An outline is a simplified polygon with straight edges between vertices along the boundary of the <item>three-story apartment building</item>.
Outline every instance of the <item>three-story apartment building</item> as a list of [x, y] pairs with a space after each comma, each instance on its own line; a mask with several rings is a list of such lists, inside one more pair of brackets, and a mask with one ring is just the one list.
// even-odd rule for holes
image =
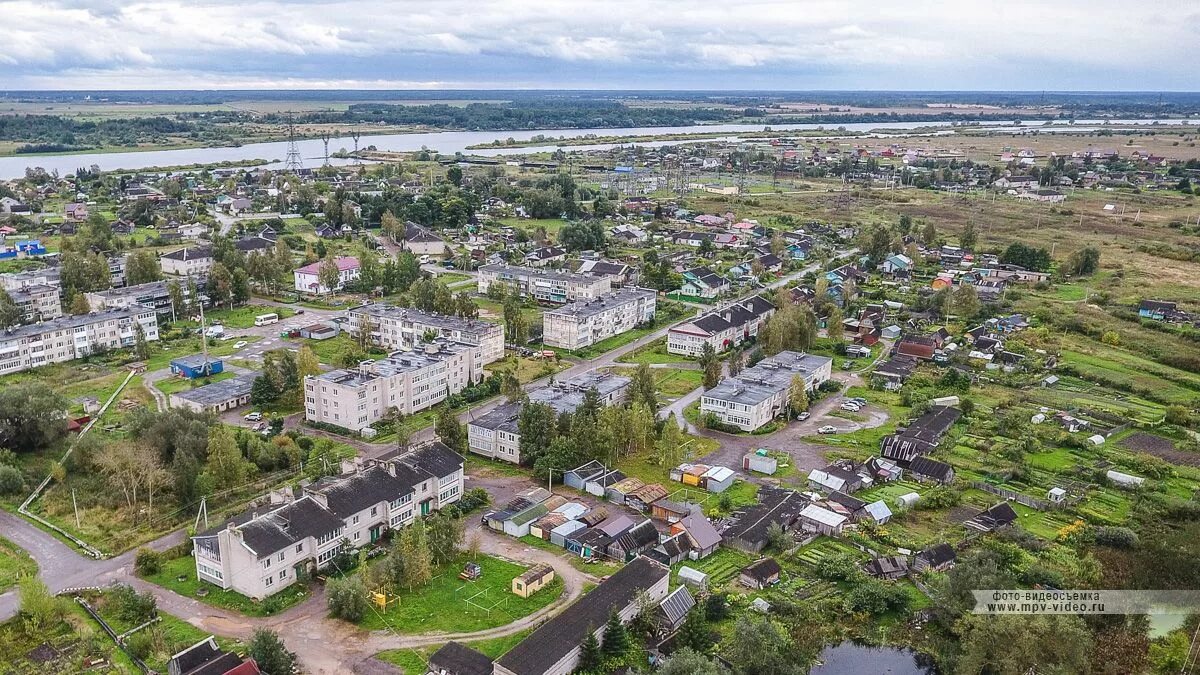
[[504, 325], [479, 320], [444, 315], [386, 304], [368, 304], [353, 308], [348, 311], [350, 331], [352, 335], [360, 335], [362, 330], [366, 330], [371, 343], [386, 349], [411, 350], [418, 349], [428, 335], [478, 347], [482, 350], [482, 361], [485, 365], [504, 358]]
[[274, 495], [279, 502], [252, 509], [193, 537], [197, 578], [258, 600], [294, 584], [297, 578], [329, 566], [343, 548], [359, 549], [377, 540], [386, 530], [395, 530], [461, 499], [463, 487], [463, 458], [442, 443], [438, 442], [373, 459], [344, 463], [342, 475], [320, 479], [292, 497]]
[[743, 371], [739, 375], [726, 379], [702, 395], [700, 409], [701, 414], [713, 414], [724, 424], [737, 427], [745, 431], [753, 431], [765, 425], [781, 414], [789, 403], [789, 394], [793, 377], [802, 377], [807, 390], [811, 391], [830, 378], [832, 359], [798, 352], [783, 351]]
[[543, 313], [543, 341], [546, 345], [572, 350], [584, 348], [613, 336], [621, 334], [653, 319], [656, 311], [656, 295], [654, 291], [635, 287], [626, 287], [589, 301], [578, 301]]
[[340, 369], [304, 378], [306, 419], [334, 425], [359, 432], [386, 416], [390, 408], [407, 415], [429, 408], [482, 379], [483, 369], [482, 351], [480, 347], [440, 339], [422, 345], [420, 351], [396, 352], [384, 359], [363, 361], [356, 369]]
[[491, 285], [499, 283], [507, 285], [521, 295], [533, 297], [536, 301], [560, 304], [568, 302], [592, 300], [611, 291], [611, 281], [609, 277], [588, 275], [498, 264], [480, 266], [478, 273], [478, 291], [485, 294]]
[[31, 369], [48, 364], [70, 361], [103, 351], [132, 347], [136, 344], [138, 325], [146, 341], [157, 341], [159, 337], [156, 313], [152, 308], [138, 306], [129, 308], [66, 316], [40, 323], [18, 326], [0, 333], [0, 375]]
[[668, 334], [667, 353], [698, 357], [702, 354], [705, 343], [711, 345], [715, 352], [719, 353], [731, 348], [758, 334], [762, 326], [775, 311], [775, 307], [764, 296], [755, 296], [732, 304], [671, 328]]

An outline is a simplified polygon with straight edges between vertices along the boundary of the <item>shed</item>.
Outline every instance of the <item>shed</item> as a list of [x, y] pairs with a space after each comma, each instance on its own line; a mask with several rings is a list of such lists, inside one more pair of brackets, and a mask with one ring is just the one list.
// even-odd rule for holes
[[653, 503], [668, 496], [666, 488], [658, 484], [648, 484], [626, 496], [626, 505], [631, 508], [640, 512], [644, 512], [648, 510]]
[[840, 534], [848, 521], [847, 517], [814, 504], [809, 504], [800, 513], [800, 519], [804, 529], [828, 535]]
[[1097, 446], [1103, 445], [1106, 439], [1103, 435], [1099, 434], [1094, 434], [1088, 438], [1088, 441]]
[[190, 379], [194, 379], [218, 374], [223, 372], [223, 360], [216, 358], [206, 358], [201, 354], [195, 354], [174, 359], [170, 363], [170, 370], [172, 374]]
[[898, 503], [900, 507], [906, 509], [911, 508], [916, 504], [920, 497], [919, 493], [911, 492], [903, 495], [898, 498]]
[[743, 568], [739, 575], [739, 583], [748, 588], [759, 590], [778, 582], [782, 571], [780, 565], [772, 558], [763, 558]]
[[732, 486], [736, 476], [735, 472], [731, 469], [721, 466], [715, 466], [708, 469], [702, 477], [702, 483], [706, 490], [713, 493], [720, 493]]
[[678, 629], [683, 623], [688, 613], [696, 604], [694, 599], [686, 585], [681, 585], [662, 600], [659, 605], [655, 617], [659, 625], [665, 632], [670, 633]]
[[753, 610], [760, 613], [765, 614], [770, 611], [771, 605], [764, 598], [757, 598], [749, 604]]
[[581, 466], [566, 472], [564, 475], [564, 484], [572, 488], [583, 491], [587, 482], [595, 479], [608, 472], [601, 462], [594, 460]]
[[568, 502], [553, 508], [552, 513], [556, 513], [561, 514], [569, 520], [574, 520], [580, 518], [589, 511], [588, 507], [582, 503], [576, 502]]
[[611, 486], [618, 483], [626, 478], [625, 474], [617, 470], [611, 470], [596, 476], [586, 481], [584, 485], [584, 490], [588, 493], [600, 498], [611, 498], [608, 491]]
[[868, 518], [877, 524], [881, 525], [887, 523], [893, 514], [887, 505], [883, 500], [879, 500], [868, 504], [863, 508]]
[[606, 498], [615, 503], [620, 504], [625, 504], [629, 496], [645, 486], [645, 482], [638, 478], [634, 477], [625, 478], [613, 484], [607, 489], [605, 494]]
[[439, 649], [429, 657], [428, 672], [440, 675], [490, 675], [494, 669], [493, 659], [458, 642], [451, 641]]
[[553, 529], [570, 520], [560, 513], [551, 513], [544, 516], [533, 523], [530, 528], [530, 535], [548, 541], [551, 533]]
[[681, 582], [695, 587], [704, 590], [707, 586], [708, 575], [695, 569], [685, 565], [679, 569], [679, 577]]
[[876, 558], [863, 565], [863, 569], [866, 573], [877, 578], [889, 580], [894, 580], [906, 576], [908, 572], [908, 561], [905, 556], [899, 555]]
[[1047, 496], [1049, 501], [1055, 503], [1062, 503], [1065, 499], [1068, 493], [1063, 488], [1057, 487], [1049, 489]]
[[664, 498], [657, 501], [651, 505], [651, 517], [669, 523], [674, 523], [690, 513], [690, 508], [685, 504], [677, 502]]
[[917, 553], [914, 559], [913, 568], [918, 571], [930, 570], [935, 571], [943, 571], [953, 566], [956, 560], [956, 554], [954, 548], [946, 543], [940, 543]]
[[578, 531], [586, 527], [582, 522], [576, 521], [568, 521], [552, 529], [550, 535], [550, 542], [561, 547], [566, 547], [566, 538]]
[[540, 563], [527, 570], [512, 580], [512, 592], [525, 599], [554, 580], [555, 574], [554, 569], [548, 564]]
[[1042, 413], [1037, 413], [1031, 417], [1030, 422], [1033, 424], [1039, 424], [1043, 423], [1046, 419], [1046, 415]]
[[951, 407], [959, 405], [960, 401], [959, 397], [955, 395], [947, 396], [935, 398], [930, 401], [931, 404], [937, 406]]
[[325, 323], [317, 323], [302, 327], [299, 331], [300, 337], [308, 339], [320, 341], [335, 338], [339, 333], [339, 328], [337, 324]]
[[881, 334], [881, 338], [887, 340], [894, 340], [899, 338], [901, 333], [900, 327], [896, 325], [891, 325], [882, 329]]
[[742, 469], [768, 475], [773, 475], [778, 470], [778, 463], [776, 459], [768, 455], [756, 452], [752, 452], [743, 456], [742, 461]]

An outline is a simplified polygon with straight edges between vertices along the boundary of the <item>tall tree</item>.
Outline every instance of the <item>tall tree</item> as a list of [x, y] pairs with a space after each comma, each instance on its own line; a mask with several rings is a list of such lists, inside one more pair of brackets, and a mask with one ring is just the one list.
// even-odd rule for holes
[[802, 412], [806, 412], [809, 406], [809, 401], [807, 391], [807, 386], [802, 375], [797, 374], [793, 376], [789, 389], [789, 407], [793, 416], [798, 415]]
[[207, 451], [206, 473], [210, 478], [215, 489], [227, 489], [243, 485], [254, 468], [244, 457], [232, 430], [224, 425], [215, 425], [210, 432]]
[[162, 280], [162, 274], [159, 262], [151, 250], [138, 250], [132, 252], [126, 257], [125, 268], [126, 283], [131, 286]]
[[340, 276], [340, 272], [336, 258], [336, 256], [329, 255], [319, 264], [317, 277], [319, 286], [327, 292], [335, 292], [339, 289]]
[[657, 455], [662, 466], [674, 467], [685, 460], [684, 451], [684, 436], [674, 412], [671, 412], [665, 421], [657, 443]]
[[653, 374], [648, 364], [642, 362], [635, 370], [631, 378], [628, 398], [631, 403], [641, 403], [654, 412], [658, 411], [657, 391]]
[[606, 658], [619, 659], [627, 653], [631, 646], [631, 641], [625, 626], [615, 608], [610, 613], [605, 627], [601, 651]]
[[247, 650], [248, 655], [253, 658], [258, 667], [264, 675], [292, 675], [297, 665], [295, 654], [287, 650], [279, 636], [271, 630], [261, 628], [255, 630]]
[[0, 288], [0, 330], [5, 330], [21, 323], [23, 316], [23, 312], [13, 299], [7, 290]]
[[826, 331], [828, 338], [837, 343], [841, 343], [844, 339], [844, 324], [843, 326], [844, 316], [842, 310], [835, 306], [830, 312], [826, 322]]
[[435, 432], [438, 438], [451, 449], [461, 453], [467, 451], [467, 436], [463, 425], [449, 406], [443, 405], [438, 414], [435, 425]]
[[69, 308], [69, 313], [73, 315], [83, 315], [91, 312], [90, 304], [86, 296], [81, 292], [74, 295]]
[[167, 285], [167, 289], [170, 300], [172, 312], [172, 320], [176, 321], [187, 317], [188, 313], [186, 304], [182, 288], [177, 280], [172, 279]]
[[410, 591], [414, 590], [427, 584], [432, 577], [432, 556], [423, 519], [418, 518], [414, 523], [402, 531], [399, 549], [404, 559], [404, 586]]
[[968, 222], [961, 233], [959, 241], [960, 243], [960, 247], [968, 251], [973, 251], [977, 243], [977, 236], [975, 227], [973, 223]]
[[523, 312], [519, 298], [510, 295], [503, 303], [503, 315], [506, 334], [511, 342], [520, 345], [525, 343], [528, 338], [528, 320]]

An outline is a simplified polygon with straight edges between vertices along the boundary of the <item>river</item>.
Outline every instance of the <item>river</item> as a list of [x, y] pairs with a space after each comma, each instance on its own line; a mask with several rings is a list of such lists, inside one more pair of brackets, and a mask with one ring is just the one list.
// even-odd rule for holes
[[[459, 152], [481, 156], [528, 154], [555, 150], [553, 142], [543, 146], [519, 148], [500, 147], [469, 151], [467, 147], [510, 138], [525, 142], [536, 136], [575, 138], [590, 135], [610, 137], [706, 133], [730, 134], [726, 138], [737, 138], [737, 134], [763, 131], [764, 125], [738, 124], [692, 125], [691, 126], [590, 129], [558, 129], [507, 131], [453, 131], [391, 134], [360, 137], [359, 148], [373, 146], [382, 151], [407, 152], [428, 148], [444, 155]], [[73, 173], [77, 168], [95, 165], [106, 171], [233, 162], [248, 162], [253, 160], [282, 161], [287, 154], [287, 142], [249, 143], [235, 147], [212, 147], [166, 150], [100, 153], [20, 155], [0, 158], [0, 179], [22, 177], [27, 167], [39, 167], [62, 174]], [[1021, 126], [984, 122], [989, 130], [1017, 133], [1035, 130], [1067, 130], [1086, 131], [1080, 125], [1123, 124], [1147, 124], [1174, 125], [1189, 124], [1188, 120], [1079, 120], [1072, 126], [1065, 121], [1056, 121], [1050, 126], [1042, 120], [1023, 121]], [[850, 132], [867, 132], [873, 130], [893, 130], [898, 132], [917, 128], [952, 127], [952, 122], [860, 122], [862, 123], [769, 125], [772, 130], [791, 130], [844, 129]], [[296, 141], [304, 166], [315, 167], [322, 163], [323, 145], [319, 138]], [[331, 152], [354, 147], [353, 140], [347, 136], [331, 139], [329, 143]], [[610, 148], [620, 144], [602, 143], [577, 146], [566, 146], [566, 150], [594, 150]], [[653, 141], [636, 144], [649, 147], [678, 144], [682, 141]], [[332, 164], [344, 165], [351, 163], [350, 159], [329, 158]]]

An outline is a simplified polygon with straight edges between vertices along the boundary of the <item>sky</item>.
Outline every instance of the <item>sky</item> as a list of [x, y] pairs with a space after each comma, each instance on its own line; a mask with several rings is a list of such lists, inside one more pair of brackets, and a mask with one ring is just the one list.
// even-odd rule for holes
[[1200, 3], [1193, 0], [840, 0], [562, 0], [79, 0], [0, 0], [0, 89], [525, 89], [1010, 90], [1187, 91], [1197, 89], [1200, 23]]

